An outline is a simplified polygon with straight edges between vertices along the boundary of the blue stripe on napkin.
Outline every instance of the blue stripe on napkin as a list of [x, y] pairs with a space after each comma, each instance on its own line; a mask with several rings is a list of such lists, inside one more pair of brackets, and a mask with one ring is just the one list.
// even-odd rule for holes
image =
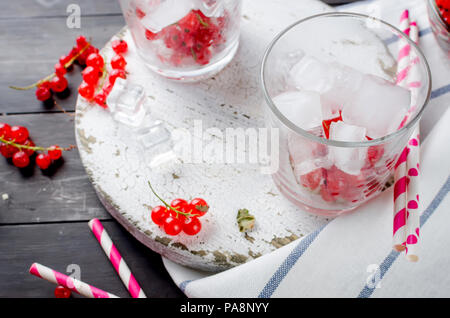
[[265, 286], [261, 292], [258, 296], [260, 298], [267, 298], [271, 297], [282, 281], [291, 269], [323, 229], [326, 225], [323, 226], [300, 241], [299, 243], [280, 266]]

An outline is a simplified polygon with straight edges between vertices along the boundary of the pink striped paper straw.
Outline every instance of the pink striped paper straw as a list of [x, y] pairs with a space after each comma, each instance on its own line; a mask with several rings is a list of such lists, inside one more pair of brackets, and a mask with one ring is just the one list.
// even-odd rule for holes
[[[407, 215], [406, 206], [407, 187], [406, 166], [406, 161], [409, 150], [405, 147], [396, 164], [394, 175], [394, 200], [393, 223], [393, 248], [398, 251], [403, 251], [405, 248], [404, 244], [406, 235], [406, 219]], [[399, 44], [399, 48], [397, 74], [397, 85], [404, 87], [407, 87], [406, 79], [408, 75], [410, 65], [410, 46], [408, 42], [401, 38]], [[408, 10], [404, 10], [400, 18], [400, 28], [405, 34], [409, 35], [410, 29], [409, 12]]]
[[[410, 66], [409, 63], [409, 55], [411, 47], [407, 41], [400, 37], [399, 46], [399, 51], [397, 61], [398, 62], [397, 67], [397, 85], [401, 86], [406, 87], [406, 78], [407, 78]], [[409, 10], [404, 10], [400, 18], [400, 30], [409, 36], [410, 29]]]
[[125, 261], [113, 243], [110, 237], [107, 232], [104, 228], [99, 220], [95, 218], [89, 221], [89, 226], [98, 241], [124, 284], [133, 298], [146, 298], [146, 296], [133, 275]]
[[[410, 181], [407, 187], [407, 216], [408, 214], [406, 232], [406, 258], [411, 261], [418, 261], [418, 255], [420, 224], [420, 215], [421, 211], [419, 194], [420, 176], [419, 164], [420, 160], [420, 126], [418, 123], [408, 144], [409, 154], [407, 157], [407, 174]], [[417, 63], [411, 65], [410, 73], [408, 79], [408, 83], [411, 90], [411, 109], [416, 109], [417, 105], [419, 92], [418, 92], [421, 85], [420, 76]], [[418, 45], [419, 37], [419, 32], [416, 22], [411, 22], [410, 38]], [[416, 58], [415, 54], [411, 52], [411, 61]]]
[[99, 289], [83, 282], [53, 270], [43, 265], [37, 263], [33, 263], [29, 270], [30, 273], [38, 277], [46, 280], [55, 284], [63, 286], [70, 289], [72, 291], [89, 298], [119, 298], [112, 294]]

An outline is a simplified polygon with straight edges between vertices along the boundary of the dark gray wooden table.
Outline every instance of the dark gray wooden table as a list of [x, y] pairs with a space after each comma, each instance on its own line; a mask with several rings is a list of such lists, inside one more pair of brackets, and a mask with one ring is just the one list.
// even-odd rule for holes
[[[106, 211], [98, 200], [81, 163], [77, 150], [66, 153], [56, 168], [44, 173], [36, 165], [20, 171], [9, 162], [0, 157], [0, 297], [53, 297], [54, 285], [30, 275], [27, 270], [33, 262], [38, 262], [66, 274], [68, 265], [75, 264], [81, 268], [81, 280], [122, 297], [130, 297], [88, 227], [87, 222], [94, 217], [100, 218], [148, 297], [184, 297], [164, 268], [159, 255], [151, 251], [137, 241], [120, 226]], [[54, 107], [47, 106], [35, 99], [34, 90], [18, 91], [10, 89], [9, 85], [27, 85], [52, 72], [54, 65], [62, 54], [67, 54], [79, 33], [92, 38], [94, 45], [101, 48], [111, 36], [121, 29], [124, 23], [117, 0], [15, 0], [11, 1], [0, 1], [0, 74], [0, 122], [28, 127], [35, 143], [41, 145], [59, 144], [64, 145], [75, 144], [73, 118]], [[76, 66], [68, 75], [70, 94], [64, 98], [57, 98], [58, 103], [69, 113], [73, 113], [76, 99], [76, 90], [81, 80], [80, 69]], [[80, 5], [82, 17], [80, 30], [67, 28], [67, 6], [73, 3]], [[2, 194], [7, 194], [10, 199], [2, 200]], [[330, 0], [331, 3], [341, 3], [345, 1]]]

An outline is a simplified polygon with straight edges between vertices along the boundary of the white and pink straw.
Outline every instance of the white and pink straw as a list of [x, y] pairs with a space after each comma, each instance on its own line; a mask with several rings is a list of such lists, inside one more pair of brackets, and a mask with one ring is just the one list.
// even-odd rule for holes
[[30, 273], [38, 277], [58, 285], [64, 286], [72, 291], [89, 298], [118, 298], [118, 297], [110, 293], [104, 291], [81, 281], [68, 276], [54, 270], [43, 265], [37, 263], [33, 263], [29, 270]]
[[[411, 261], [418, 261], [418, 249], [420, 226], [419, 179], [420, 141], [420, 126], [418, 123], [407, 145], [403, 150], [395, 166], [393, 237], [393, 246], [395, 250], [400, 251], [406, 250], [406, 258]], [[402, 126], [406, 123], [408, 118], [417, 108], [418, 91], [421, 86], [420, 75], [418, 68], [418, 58], [406, 41], [402, 40], [400, 44], [397, 78], [397, 84], [402, 86], [411, 90], [411, 101], [410, 110], [402, 124]], [[400, 19], [401, 29], [418, 45], [419, 31], [416, 22], [409, 23], [409, 13], [406, 9], [402, 14]]]
[[146, 298], [146, 296], [133, 275], [125, 261], [113, 243], [110, 237], [99, 220], [95, 218], [89, 221], [89, 226], [98, 241], [127, 289], [133, 298]]

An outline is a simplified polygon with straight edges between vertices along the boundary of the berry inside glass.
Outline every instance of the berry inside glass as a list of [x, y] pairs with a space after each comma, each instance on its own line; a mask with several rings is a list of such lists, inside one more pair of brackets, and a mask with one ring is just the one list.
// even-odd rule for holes
[[219, 71], [231, 61], [238, 47], [241, 0], [124, 0], [120, 0], [123, 12], [139, 54], [150, 69], [162, 75], [173, 79], [191, 81], [202, 79], [210, 76]]
[[[404, 36], [402, 32], [387, 23], [362, 15], [346, 13], [328, 13], [314, 16], [297, 22], [278, 35], [266, 51], [261, 71], [263, 90], [267, 106], [267, 126], [279, 129], [279, 169], [273, 176], [275, 183], [283, 194], [295, 204], [313, 213], [332, 216], [352, 210], [381, 192], [390, 179], [398, 157], [406, 145], [428, 101], [431, 87], [429, 67], [423, 55], [415, 44]], [[416, 56], [418, 74], [421, 84], [414, 92], [408, 88], [397, 85], [397, 60], [399, 45], [393, 38], [407, 41], [410, 45], [412, 54]]]

